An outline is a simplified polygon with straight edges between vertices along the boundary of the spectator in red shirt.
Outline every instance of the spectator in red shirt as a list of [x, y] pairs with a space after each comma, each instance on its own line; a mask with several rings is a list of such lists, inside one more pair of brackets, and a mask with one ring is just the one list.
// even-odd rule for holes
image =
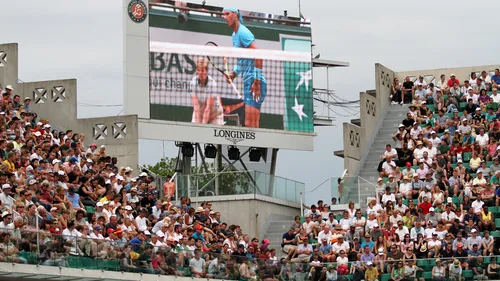
[[448, 88], [452, 88], [454, 84], [454, 83], [458, 83], [458, 85], [460, 85], [460, 81], [459, 80], [455, 78], [455, 74], [451, 74], [450, 77], [450, 78], [447, 82], [447, 86]]
[[454, 141], [453, 145], [450, 147], [449, 151], [449, 155], [456, 160], [457, 155], [462, 153], [463, 149], [459, 142], [458, 141]]
[[432, 205], [429, 201], [429, 198], [426, 196], [424, 196], [423, 199], [424, 201], [418, 206], [421, 210], [422, 209], [423, 214], [425, 215], [429, 213], [429, 209], [433, 206]]

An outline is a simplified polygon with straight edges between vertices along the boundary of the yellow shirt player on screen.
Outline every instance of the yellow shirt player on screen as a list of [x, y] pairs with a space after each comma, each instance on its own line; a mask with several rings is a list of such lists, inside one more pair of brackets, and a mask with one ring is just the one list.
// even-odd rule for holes
[[[238, 62], [233, 71], [229, 75], [232, 81], [239, 75], [243, 81], [244, 91], [245, 117], [245, 127], [259, 128], [260, 122], [260, 110], [267, 91], [267, 85], [265, 77], [262, 71], [262, 59], [258, 59], [238, 58]], [[258, 48], [255, 42], [255, 38], [251, 31], [243, 24], [241, 13], [237, 9], [231, 8], [223, 8], [224, 18], [229, 27], [233, 30], [232, 39], [233, 47], [239, 48], [258, 49]]]
[[196, 63], [196, 74], [192, 79], [190, 83], [191, 95], [193, 106], [193, 110], [192, 123], [223, 125], [224, 124], [223, 111], [221, 104], [220, 96], [217, 96], [216, 92], [217, 86], [215, 80], [208, 75], [208, 61], [204, 58], [199, 58]]

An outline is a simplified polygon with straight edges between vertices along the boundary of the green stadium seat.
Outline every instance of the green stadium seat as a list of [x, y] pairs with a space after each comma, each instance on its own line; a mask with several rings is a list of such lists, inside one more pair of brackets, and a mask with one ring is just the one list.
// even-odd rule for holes
[[465, 108], [467, 104], [467, 102], [460, 102], [459, 105], [459, 111], [463, 111]]
[[458, 206], [460, 204], [460, 200], [459, 197], [455, 196], [453, 197], [452, 198], [452, 203]]
[[417, 262], [417, 266], [423, 268], [424, 268], [428, 267], [429, 263], [429, 260], [427, 259], [418, 259]]
[[[444, 102], [445, 104], [448, 99], [448, 95], [444, 95], [443, 98], [444, 100]], [[451, 118], [451, 117], [450, 116], [450, 118]]]
[[120, 271], [120, 264], [119, 260], [98, 260], [97, 269], [101, 270]]
[[451, 166], [454, 170], [458, 165], [456, 163], [455, 164], [451, 164]]
[[468, 161], [467, 163], [463, 163], [463, 167], [467, 168], [466, 169], [470, 167]]
[[409, 205], [409, 201], [407, 199], [403, 199], [402, 203], [403, 201], [403, 205], [408, 206]]
[[425, 106], [433, 113], [435, 112], [435, 106], [433, 104], [429, 104]]
[[412, 169], [416, 171], [419, 167], [420, 166], [411, 166]]
[[463, 162], [469, 162], [472, 156], [472, 152], [465, 152], [462, 154], [462, 158]]
[[303, 216], [301, 217], [300, 218], [300, 222], [302, 225], [305, 221], [305, 217]]
[[490, 232], [490, 235], [493, 237], [500, 237], [500, 231], [494, 231]]
[[496, 218], [495, 221], [495, 223], [496, 229], [500, 229], [500, 218]]
[[388, 183], [389, 179], [388, 181], [388, 177], [384, 177], [383, 180], [383, 181], [384, 184]]
[[494, 213], [492, 214], [497, 214], [498, 212], [498, 208], [495, 206], [491, 207], [488, 207], [488, 211]]
[[72, 268], [80, 268], [80, 267], [79, 264], [80, 266], [79, 258], [75, 256], [71, 256], [71, 255], [66, 258], [66, 262], [67, 261], [69, 267]]
[[472, 173], [470, 174], [471, 178], [474, 178], [472, 179], [476, 178], [477, 174], [476, 173]]
[[490, 92], [487, 92], [487, 95], [491, 96], [492, 95], [492, 91], [488, 91]]
[[389, 274], [385, 273], [387, 274], [382, 274], [380, 278], [382, 278], [379, 280], [384, 281], [389, 281], [391, 278], [391, 274]]
[[430, 271], [423, 271], [421, 277], [424, 278], [426, 280], [431, 280], [432, 278], [432, 272]]
[[348, 280], [353, 280], [354, 275], [350, 274], [348, 275], [342, 275], [342, 277], [347, 279]]
[[95, 213], [95, 208], [91, 206], [85, 206], [85, 209], [87, 213]]
[[181, 266], [176, 269], [179, 271], [185, 272], [184, 273], [184, 277], [189, 277], [191, 276], [191, 272], [189, 267], [188, 266], [184, 267]]
[[489, 168], [493, 163], [493, 161], [488, 161], [487, 163], [486, 161], [486, 166]]
[[400, 167], [400, 171], [403, 172], [406, 168], [407, 167]]
[[37, 253], [32, 252], [28, 252], [22, 251], [18, 253], [18, 256], [23, 258], [27, 260], [28, 264], [38, 264], [39, 262], [39, 260], [36, 254]]
[[91, 258], [85, 257], [80, 257], [81, 261], [81, 267], [85, 269], [98, 269], [96, 260]]
[[339, 221], [345, 217], [342, 215], [336, 215], [335, 218], [338, 222]]
[[463, 278], [466, 279], [472, 279], [474, 275], [472, 270], [463, 270], [462, 275]]

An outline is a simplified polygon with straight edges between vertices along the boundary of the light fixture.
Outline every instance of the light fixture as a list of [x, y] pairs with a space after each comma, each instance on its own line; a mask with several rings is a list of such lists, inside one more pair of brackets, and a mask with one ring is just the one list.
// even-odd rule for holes
[[252, 147], [250, 150], [249, 154], [249, 158], [251, 162], [259, 162], [261, 158], [262, 155], [260, 150], [258, 148]]
[[184, 142], [182, 146], [182, 153], [184, 157], [193, 157], [194, 153], [194, 149], [192, 144], [188, 142]]
[[212, 159], [216, 158], [217, 152], [217, 151], [216, 147], [212, 144], [206, 144], [204, 149], [204, 153], [206, 158], [210, 158]]
[[229, 146], [228, 149], [228, 156], [230, 160], [239, 160], [240, 156], [240, 152], [238, 148], [234, 146]]

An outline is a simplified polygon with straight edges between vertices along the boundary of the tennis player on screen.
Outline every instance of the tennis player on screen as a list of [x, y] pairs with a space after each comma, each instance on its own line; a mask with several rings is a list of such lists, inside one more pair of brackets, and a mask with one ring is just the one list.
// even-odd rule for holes
[[196, 74], [192, 79], [190, 83], [191, 95], [193, 106], [193, 111], [192, 122], [195, 123], [210, 124], [223, 125], [224, 121], [223, 114], [223, 109], [221, 105], [220, 97], [216, 95], [217, 86], [215, 80], [208, 75], [208, 61], [204, 58], [199, 58], [196, 63]]
[[[245, 108], [245, 127], [249, 127], [258, 128], [260, 121], [260, 110], [267, 91], [267, 85], [265, 77], [262, 71], [262, 59], [257, 59], [239, 58], [238, 62], [233, 71], [228, 74], [232, 81], [238, 76], [241, 76], [244, 88], [243, 92]], [[258, 48], [255, 42], [255, 38], [251, 31], [243, 24], [243, 20], [241, 14], [237, 9], [231, 8], [224, 8], [223, 13], [227, 24], [233, 30], [232, 39], [233, 47], [240, 48], [258, 49]]]

